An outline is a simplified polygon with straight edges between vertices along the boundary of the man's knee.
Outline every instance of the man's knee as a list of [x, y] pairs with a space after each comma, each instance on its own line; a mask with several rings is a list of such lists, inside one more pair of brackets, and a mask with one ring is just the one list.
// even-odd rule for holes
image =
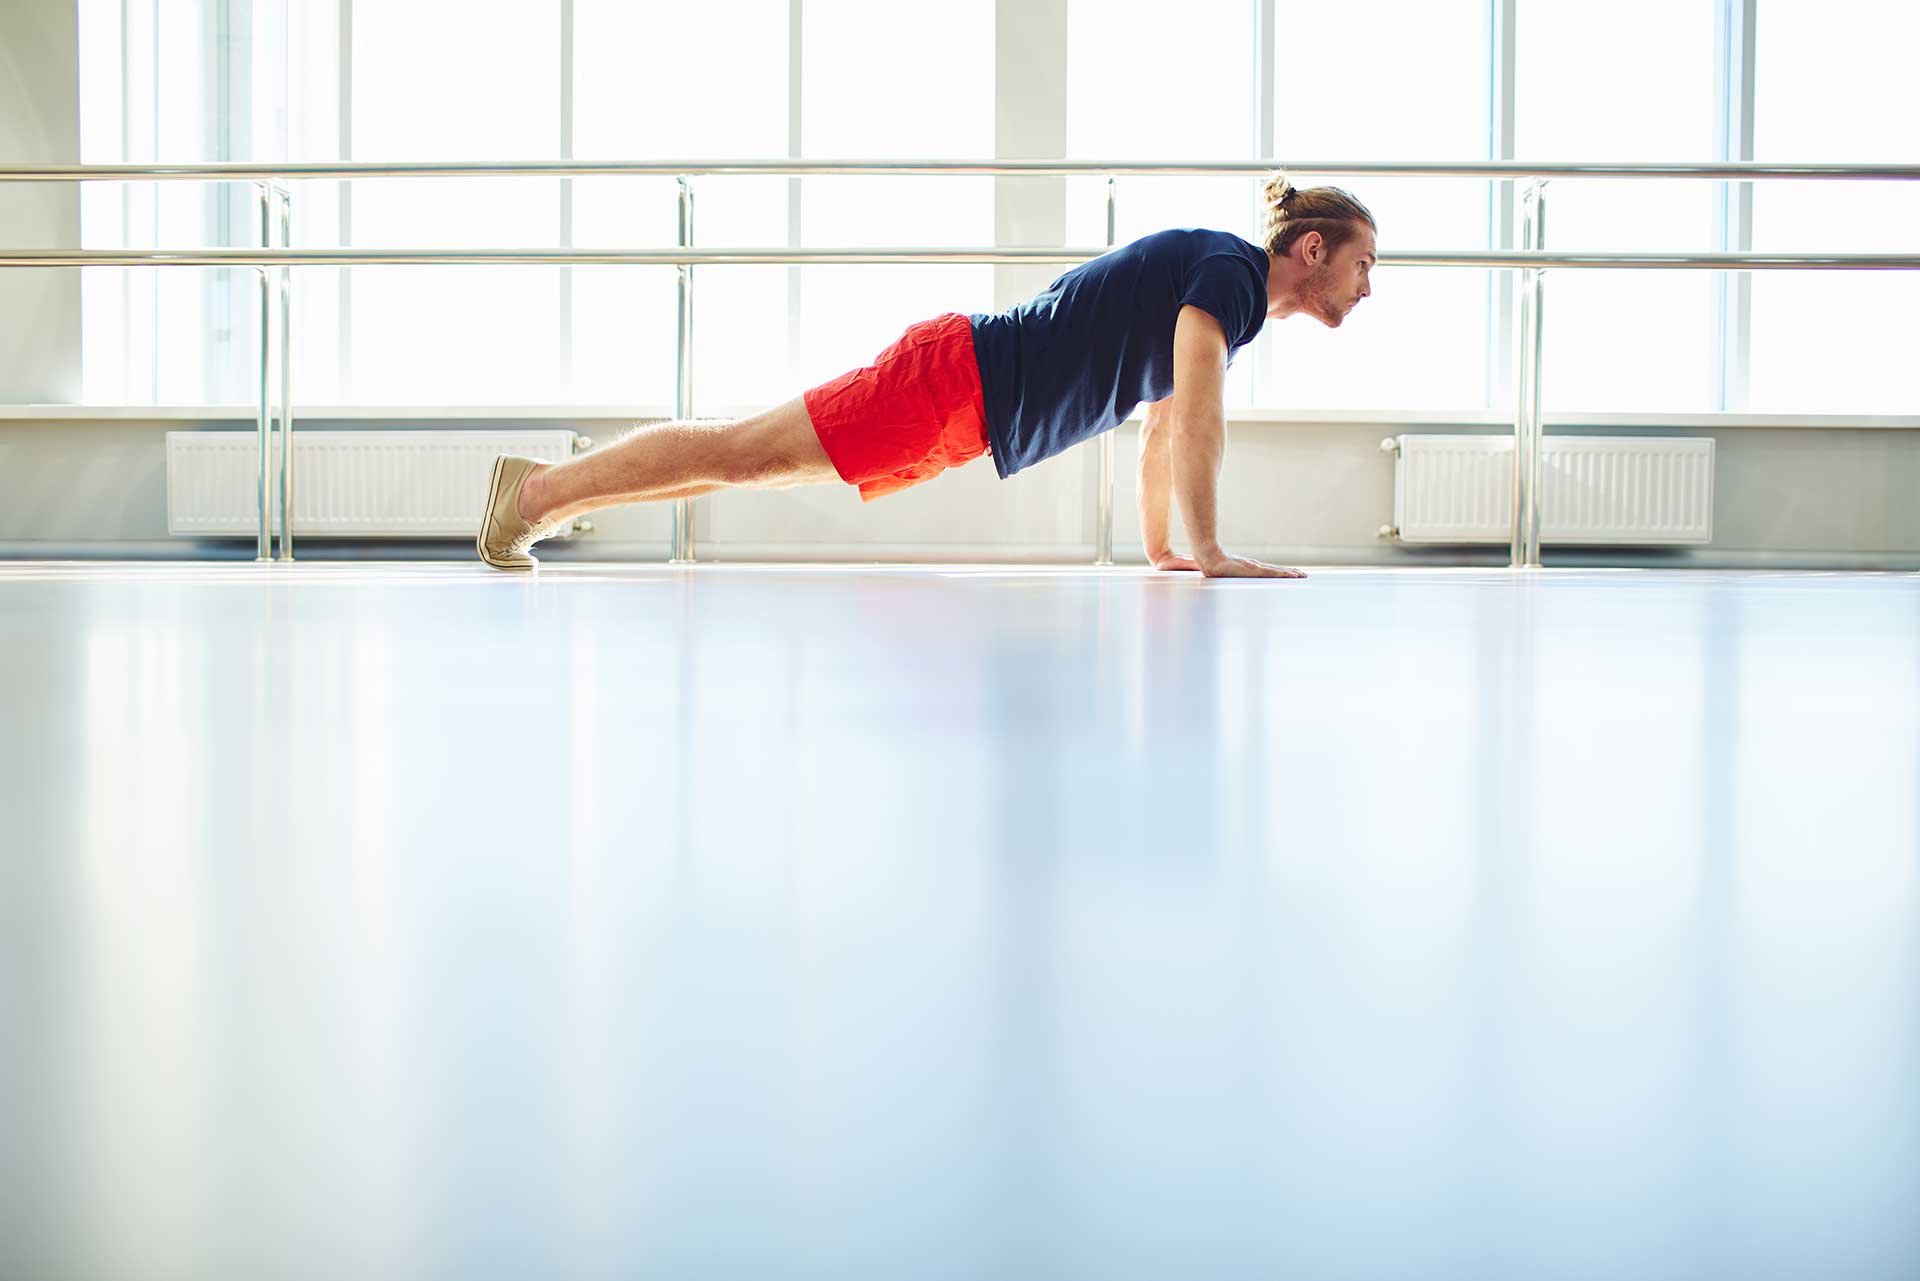
[[781, 463], [774, 442], [758, 419], [749, 419], [732, 424], [717, 434], [717, 478], [724, 483], [737, 486], [765, 486], [776, 481], [781, 469]]
[[729, 447], [727, 453], [731, 484], [768, 487], [780, 487], [837, 479], [837, 475], [799, 401], [738, 423], [727, 432]]

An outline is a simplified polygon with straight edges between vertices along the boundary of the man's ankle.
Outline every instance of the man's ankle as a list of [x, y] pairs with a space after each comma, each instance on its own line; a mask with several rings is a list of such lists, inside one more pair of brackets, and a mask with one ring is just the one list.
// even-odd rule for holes
[[516, 513], [531, 524], [539, 519], [534, 513], [539, 512], [544, 495], [544, 475], [550, 464], [541, 463], [536, 465], [522, 485], [516, 499]]

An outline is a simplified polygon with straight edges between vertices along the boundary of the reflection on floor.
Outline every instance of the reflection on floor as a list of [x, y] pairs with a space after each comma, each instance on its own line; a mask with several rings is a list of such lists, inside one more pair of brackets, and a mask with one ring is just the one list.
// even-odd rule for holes
[[1301, 582], [1214, 582], [1126, 569], [577, 566], [519, 578], [461, 566], [74, 566], [0, 565], [0, 1274], [19, 1278], [294, 1277], [1916, 1277], [1920, 1260], [1920, 579], [1897, 575], [1323, 571]]

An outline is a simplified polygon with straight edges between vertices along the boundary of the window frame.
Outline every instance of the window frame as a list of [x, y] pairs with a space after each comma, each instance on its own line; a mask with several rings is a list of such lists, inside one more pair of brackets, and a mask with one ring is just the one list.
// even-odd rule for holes
[[[203, 83], [208, 109], [205, 138], [216, 159], [287, 152], [285, 78], [271, 88], [261, 85], [256, 58], [248, 56], [259, 37], [276, 38], [284, 45], [290, 35], [271, 15], [244, 0], [204, 0], [195, 17], [211, 36]], [[1755, 157], [1757, 0], [1715, 0], [1715, 160], [1749, 161]], [[1716, 361], [1714, 409], [1734, 416], [1749, 410], [1753, 312], [1752, 272], [1727, 272], [1719, 275], [1710, 348]], [[249, 363], [235, 354], [252, 321], [251, 282], [247, 272], [206, 272], [204, 294], [209, 330], [203, 345], [202, 383], [212, 394], [226, 394], [246, 382]], [[1489, 74], [1486, 83], [1486, 154], [1493, 159], [1514, 159], [1518, 41], [1515, 39], [1519, 0], [1483, 0]], [[1254, 159], [1273, 158], [1279, 0], [1249, 0], [1255, 36], [1248, 71], [1253, 81], [1249, 150]], [[1488, 280], [1483, 408], [1503, 408], [1512, 402], [1517, 272], [1494, 272]], [[209, 186], [206, 197], [205, 233], [210, 244], [248, 245], [258, 239], [245, 185]], [[333, 51], [340, 90], [335, 103], [339, 159], [350, 161], [354, 154], [353, 79], [355, 0], [336, 0], [339, 38]], [[1718, 249], [1748, 253], [1754, 243], [1754, 185], [1749, 181], [1716, 184], [1715, 236]], [[801, 159], [804, 91], [805, 0], [787, 0], [788, 103], [787, 157]], [[121, 151], [124, 160], [133, 149], [127, 126], [138, 112], [158, 112], [161, 82], [153, 75], [137, 76], [131, 64], [128, 17], [123, 7], [120, 32]], [[559, 155], [573, 158], [574, 0], [560, 0]], [[356, 404], [353, 393], [352, 272], [336, 272], [338, 398], [343, 406]], [[1497, 249], [1512, 248], [1519, 183], [1489, 182], [1486, 243]], [[1255, 411], [1280, 408], [1271, 345], [1260, 345], [1254, 354], [1252, 407]], [[574, 359], [571, 270], [562, 270], [559, 339], [560, 374], [569, 381]], [[785, 310], [790, 350], [800, 350], [804, 325], [800, 267], [789, 267]], [[278, 93], [281, 126], [277, 139], [255, 139], [256, 124], [263, 119], [255, 90]], [[574, 245], [573, 182], [561, 179], [557, 244]], [[803, 177], [788, 178], [788, 247], [799, 247]], [[350, 244], [354, 235], [352, 183], [340, 183], [338, 201], [340, 243]], [[1068, 55], [1064, 37], [1057, 48], [1043, 51], [1063, 79]], [[131, 240], [131, 197], [123, 198], [120, 217], [122, 244]], [[141, 343], [122, 342], [129, 360], [137, 348], [156, 367], [151, 337]], [[143, 384], [157, 400], [159, 375], [128, 380]], [[152, 96], [136, 107], [131, 91], [141, 83]], [[126, 327], [135, 328], [130, 298], [124, 304]]]

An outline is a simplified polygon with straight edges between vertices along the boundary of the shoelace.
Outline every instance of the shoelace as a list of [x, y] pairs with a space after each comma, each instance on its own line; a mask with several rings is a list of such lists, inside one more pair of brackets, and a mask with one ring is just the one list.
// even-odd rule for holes
[[558, 527], [558, 522], [550, 519], [544, 519], [531, 525], [511, 542], [506, 553], [512, 555], [525, 554], [534, 543], [552, 534]]

